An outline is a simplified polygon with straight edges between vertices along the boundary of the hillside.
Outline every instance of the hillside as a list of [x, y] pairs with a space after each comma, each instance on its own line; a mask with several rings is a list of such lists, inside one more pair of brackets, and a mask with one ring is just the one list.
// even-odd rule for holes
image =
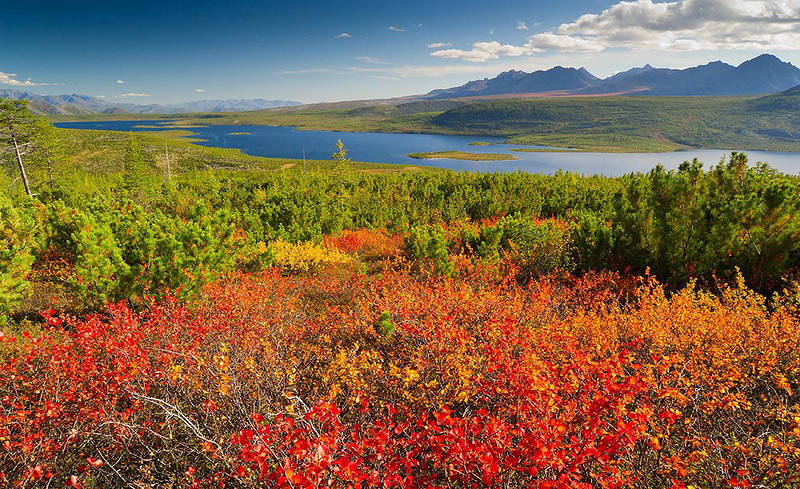
[[[581, 94], [598, 94], [628, 92], [635, 91], [640, 94], [651, 95], [695, 95], [701, 88], [727, 76], [737, 69], [732, 66], [718, 61], [708, 64], [680, 70], [654, 68], [617, 79], [608, 79], [594, 87], [577, 92]], [[704, 95], [714, 95], [712, 92]]]
[[790, 113], [795, 112], [800, 119], [800, 84], [797, 87], [777, 94], [760, 98], [749, 103], [748, 106], [753, 111], [765, 113], [773, 113], [777, 112]]
[[0, 97], [15, 100], [28, 100], [31, 111], [38, 115], [71, 115], [94, 114], [171, 114], [213, 112], [231, 112], [248, 111], [300, 105], [300, 102], [279, 100], [251, 99], [205, 100], [166, 105], [152, 104], [115, 103], [102, 98], [78, 94], [50, 95], [41, 95], [26, 91], [7, 89], [0, 89]]
[[448, 89], [431, 91], [426, 97], [436, 99], [508, 94], [513, 93], [531, 93], [546, 92], [558, 90], [576, 90], [591, 87], [597, 84], [600, 80], [583, 68], [578, 69], [559, 67], [530, 73], [513, 70], [502, 73], [495, 78], [473, 81], [459, 87]]
[[509, 100], [474, 103], [447, 111], [433, 118], [429, 123], [446, 131], [485, 134], [503, 134], [518, 142], [609, 149], [619, 145], [626, 148], [649, 151], [656, 147], [689, 148], [771, 149], [800, 150], [800, 112], [796, 111], [800, 103], [799, 89], [777, 95], [756, 99], [710, 97], [618, 97]]
[[734, 70], [697, 91], [701, 95], [738, 95], [776, 93], [795, 86], [800, 85], [800, 69], [789, 63], [784, 62], [774, 56], [765, 54], [741, 64]]
[[84, 95], [75, 94], [67, 95], [41, 95], [26, 91], [10, 89], [0, 89], [0, 98], [4, 98], [14, 100], [28, 100], [31, 112], [38, 114], [62, 114], [69, 115], [82, 114], [103, 113], [112, 106], [100, 98]]
[[682, 69], [655, 68], [649, 64], [622, 72], [600, 80], [583, 68], [578, 69], [558, 67], [552, 69], [528, 73], [513, 70], [502, 73], [495, 78], [472, 81], [458, 87], [436, 90], [429, 93], [424, 97], [434, 99], [515, 95], [534, 95], [545, 96], [570, 94], [575, 95], [604, 95], [627, 94], [658, 96], [693, 96], [697, 95], [718, 96], [757, 95], [779, 92], [800, 84], [800, 69], [772, 55], [765, 54], [735, 66], [716, 61], [703, 65]]

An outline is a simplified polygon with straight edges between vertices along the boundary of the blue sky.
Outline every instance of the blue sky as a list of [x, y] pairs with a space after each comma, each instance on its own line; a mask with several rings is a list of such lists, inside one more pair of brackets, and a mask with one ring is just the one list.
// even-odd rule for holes
[[459, 84], [514, 68], [530, 71], [560, 65], [587, 68], [599, 77], [645, 63], [667, 67], [684, 67], [719, 59], [735, 64], [767, 51], [800, 65], [800, 0], [677, 0], [670, 2], [639, 0], [625, 2], [601, 0], [563, 1], [369, 1], [185, 1], [135, 2], [39, 1], [33, 6], [26, 2], [0, 0], [0, 88], [18, 88], [40, 93], [83, 93], [121, 102], [164, 103], [213, 98], [275, 98], [314, 102], [402, 96]]

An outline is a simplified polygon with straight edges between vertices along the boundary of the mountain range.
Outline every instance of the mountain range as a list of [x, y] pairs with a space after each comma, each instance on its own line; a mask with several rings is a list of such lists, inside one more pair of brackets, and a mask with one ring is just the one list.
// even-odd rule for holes
[[76, 94], [52, 95], [41, 95], [25, 91], [0, 89], [0, 98], [4, 98], [16, 100], [28, 100], [31, 111], [37, 114], [58, 114], [73, 115], [102, 113], [107, 114], [173, 114], [207, 112], [233, 112], [248, 111], [301, 105], [300, 102], [281, 100], [249, 99], [204, 100], [165, 105], [151, 104], [118, 103], [110, 102], [102, 98]]
[[602, 79], [596, 77], [583, 68], [565, 68], [560, 66], [531, 73], [513, 70], [502, 73], [495, 78], [471, 81], [461, 86], [447, 89], [434, 90], [423, 97], [429, 99], [467, 98], [473, 97], [498, 98], [512, 96], [584, 96], [611, 95], [694, 96], [698, 95], [717, 96], [751, 95], [777, 93], [800, 85], [800, 69], [769, 54], [764, 54], [736, 66], [718, 61], [686, 69], [655, 68], [649, 64]]
[[[603, 79], [594, 76], [585, 68], [556, 67], [529, 73], [517, 70], [506, 71], [493, 78], [471, 81], [458, 87], [434, 90], [425, 95], [372, 102], [393, 105], [416, 100], [485, 99], [574, 96], [633, 95], [664, 96], [740, 96], [778, 93], [800, 86], [800, 69], [769, 54], [764, 54], [735, 66], [719, 61], [684, 69], [656, 68], [649, 64], [618, 73]], [[79, 94], [41, 95], [25, 91], [0, 89], [0, 98], [26, 99], [33, 113], [74, 115], [87, 114], [175, 114], [209, 112], [241, 112], [303, 105], [296, 101], [255, 99], [205, 100], [174, 104], [141, 104], [114, 102], [102, 98]], [[769, 102], [776, 104], [794, 103], [794, 98]]]

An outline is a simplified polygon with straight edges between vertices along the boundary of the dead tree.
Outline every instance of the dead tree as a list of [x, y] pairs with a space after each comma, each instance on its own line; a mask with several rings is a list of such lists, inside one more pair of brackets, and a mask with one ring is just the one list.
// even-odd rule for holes
[[28, 110], [26, 101], [8, 100], [0, 100], [0, 140], [11, 151], [19, 169], [20, 175], [23, 181], [26, 193], [29, 197], [33, 197], [29, 181], [22, 158], [32, 150], [35, 127], [35, 119]]

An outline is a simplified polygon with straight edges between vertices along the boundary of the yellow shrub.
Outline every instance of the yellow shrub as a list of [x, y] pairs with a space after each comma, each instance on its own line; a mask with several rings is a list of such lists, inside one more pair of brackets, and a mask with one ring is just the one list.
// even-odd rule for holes
[[272, 243], [270, 246], [274, 259], [275, 266], [287, 270], [295, 272], [306, 272], [319, 270], [331, 266], [349, 264], [355, 261], [351, 257], [337, 250], [328, 249], [320, 245], [310, 242], [298, 243], [294, 244], [281, 240]]

